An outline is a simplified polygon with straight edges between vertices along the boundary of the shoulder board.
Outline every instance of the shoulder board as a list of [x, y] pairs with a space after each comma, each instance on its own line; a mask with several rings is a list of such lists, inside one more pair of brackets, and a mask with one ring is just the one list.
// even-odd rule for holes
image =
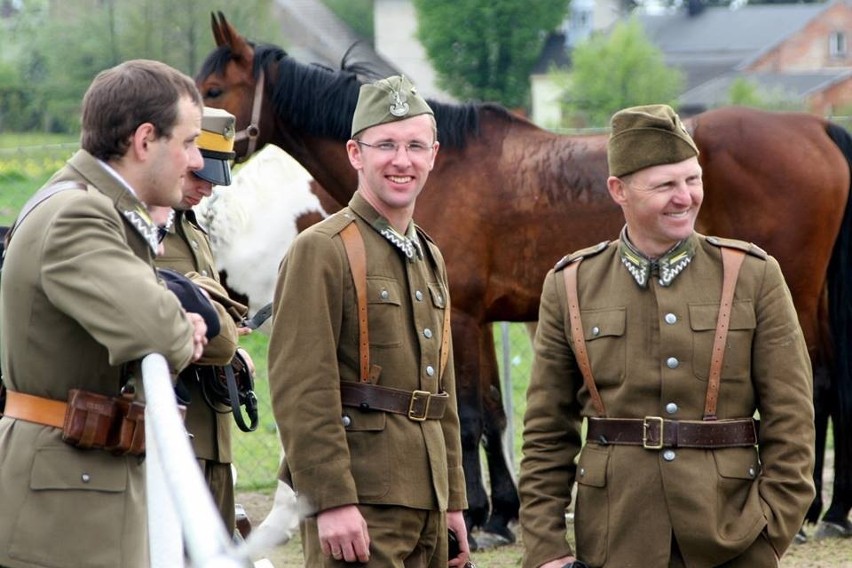
[[344, 208], [323, 220], [314, 227], [322, 226], [323, 231], [326, 231], [326, 234], [332, 235], [339, 234], [346, 226], [355, 221], [357, 216], [351, 211], [345, 208]]
[[712, 236], [706, 237], [706, 241], [714, 246], [731, 248], [741, 250], [751, 255], [764, 260], [768, 257], [768, 253], [758, 246], [752, 243], [739, 240]]
[[585, 248], [577, 251], [564, 257], [555, 265], [554, 270], [559, 271], [569, 264], [578, 260], [596, 255], [605, 250], [611, 241], [607, 240], [590, 247]]
[[415, 224], [415, 228], [419, 236], [423, 237], [424, 239], [433, 244], [435, 244], [435, 242], [433, 238], [425, 231], [418, 225]]

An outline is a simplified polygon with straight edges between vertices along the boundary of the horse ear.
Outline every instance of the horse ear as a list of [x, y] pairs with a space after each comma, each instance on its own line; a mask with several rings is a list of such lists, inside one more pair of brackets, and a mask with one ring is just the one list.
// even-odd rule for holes
[[[224, 37], [220, 23], [217, 18], [215, 13], [211, 12], [211, 27], [215, 42], [216, 46], [218, 47], [226, 43]], [[217, 13], [222, 22], [227, 23], [225, 19], [224, 15], [221, 11]]]
[[249, 65], [253, 60], [254, 51], [251, 46], [227, 20], [221, 10], [218, 14], [218, 23], [214, 17], [213, 32], [217, 45], [228, 45], [233, 55], [239, 58], [243, 58]]

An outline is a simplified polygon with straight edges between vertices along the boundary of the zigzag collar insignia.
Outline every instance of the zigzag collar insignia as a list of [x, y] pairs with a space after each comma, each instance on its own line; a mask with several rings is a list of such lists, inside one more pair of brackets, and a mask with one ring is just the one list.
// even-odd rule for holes
[[636, 249], [628, 239], [625, 226], [620, 236], [619, 253], [622, 263], [640, 287], [647, 288], [651, 276], [658, 276], [658, 282], [661, 287], [668, 287], [680, 273], [689, 265], [695, 254], [695, 244], [692, 239], [686, 239], [678, 243], [658, 259], [651, 260]]
[[156, 255], [158, 251], [159, 241], [158, 229], [149, 215], [147, 211], [140, 206], [133, 210], [122, 210], [124, 216], [148, 244], [152, 251]]
[[424, 253], [413, 222], [409, 224], [406, 236], [401, 234], [389, 224], [386, 220], [379, 218], [373, 224], [374, 228], [383, 236], [400, 250], [412, 262], [418, 259], [422, 259]]

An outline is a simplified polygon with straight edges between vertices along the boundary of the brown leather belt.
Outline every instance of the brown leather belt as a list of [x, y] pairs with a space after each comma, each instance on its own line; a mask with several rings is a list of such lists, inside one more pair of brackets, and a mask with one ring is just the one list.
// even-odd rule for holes
[[403, 415], [414, 421], [421, 421], [429, 419], [442, 419], [450, 396], [446, 392], [437, 394], [419, 390], [409, 391], [365, 383], [341, 382], [341, 401], [344, 406], [357, 407], [363, 410], [383, 411]]
[[709, 421], [669, 420], [656, 416], [651, 416], [641, 419], [588, 418], [587, 442], [603, 445], [635, 445], [654, 450], [665, 448], [698, 448], [709, 449], [752, 446], [757, 444], [759, 426], [759, 422], [751, 418]]
[[3, 416], [57, 428], [63, 428], [67, 406], [67, 402], [21, 393], [7, 389], [6, 394], [7, 398]]

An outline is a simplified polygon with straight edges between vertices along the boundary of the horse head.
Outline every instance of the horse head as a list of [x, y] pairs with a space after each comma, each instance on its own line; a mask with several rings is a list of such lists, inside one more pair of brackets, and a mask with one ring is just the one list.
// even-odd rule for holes
[[196, 79], [196, 84], [204, 99], [205, 105], [225, 109], [236, 117], [238, 128], [235, 147], [238, 162], [243, 161], [271, 140], [271, 127], [261, 129], [261, 124], [270, 125], [275, 119], [271, 105], [264, 105], [266, 78], [264, 69], [255, 63], [255, 46], [236, 31], [221, 12], [211, 15], [211, 28], [217, 48], [206, 59]]

